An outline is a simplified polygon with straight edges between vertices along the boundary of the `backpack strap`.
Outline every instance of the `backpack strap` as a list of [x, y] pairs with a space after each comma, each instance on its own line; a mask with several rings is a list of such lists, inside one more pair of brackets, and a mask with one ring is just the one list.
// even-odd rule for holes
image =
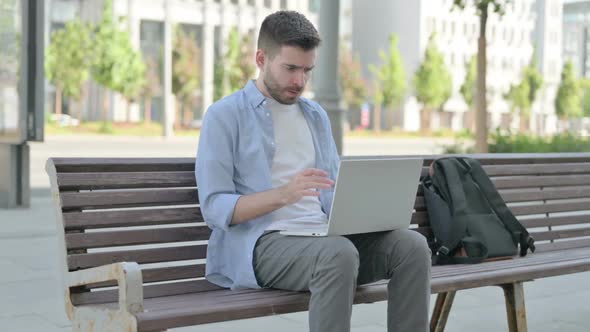
[[481, 166], [478, 161], [470, 158], [459, 158], [471, 165], [471, 174], [474, 180], [479, 186], [481, 190], [486, 197], [497, 215], [504, 225], [512, 234], [513, 240], [516, 245], [517, 242], [520, 246], [520, 256], [525, 256], [529, 248], [533, 253], [535, 250], [534, 240], [529, 234], [525, 227], [521, 225], [514, 215], [509, 209], [504, 201], [497, 191], [490, 179]]

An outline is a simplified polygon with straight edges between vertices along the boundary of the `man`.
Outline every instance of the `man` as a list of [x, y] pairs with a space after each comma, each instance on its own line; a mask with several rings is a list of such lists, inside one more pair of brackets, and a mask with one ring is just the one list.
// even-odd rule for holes
[[290, 11], [281, 11], [267, 16], [261, 26], [255, 60], [260, 72], [258, 79], [248, 83], [243, 89], [211, 105], [207, 112], [202, 126], [196, 166], [196, 175], [202, 212], [206, 222], [213, 230], [208, 245], [206, 278], [213, 283], [234, 289], [264, 287], [311, 292], [309, 319], [310, 331], [349, 331], [352, 306], [356, 285], [389, 278], [388, 331], [427, 331], [430, 293], [430, 253], [425, 240], [419, 233], [408, 230], [318, 238], [282, 236], [278, 231], [291, 223], [326, 223], [330, 212], [334, 182], [339, 161], [326, 112], [316, 103], [301, 97], [302, 92], [314, 66], [320, 38], [316, 29], [302, 14]]

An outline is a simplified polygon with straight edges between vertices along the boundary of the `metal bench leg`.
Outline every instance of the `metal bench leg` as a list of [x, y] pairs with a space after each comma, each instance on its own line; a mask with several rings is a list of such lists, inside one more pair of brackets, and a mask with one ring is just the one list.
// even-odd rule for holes
[[438, 293], [435, 305], [432, 315], [430, 323], [430, 332], [443, 332], [448, 318], [455, 295], [456, 291], [450, 291], [443, 293]]
[[500, 285], [503, 289], [505, 297], [507, 315], [509, 331], [512, 332], [527, 332], [526, 311], [525, 306], [523, 282], [517, 282], [515, 283]]

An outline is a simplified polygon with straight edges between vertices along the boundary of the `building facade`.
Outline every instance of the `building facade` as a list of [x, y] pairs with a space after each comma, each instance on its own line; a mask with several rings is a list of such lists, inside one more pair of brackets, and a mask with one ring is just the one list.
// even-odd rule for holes
[[[166, 33], [166, 26], [179, 27], [195, 38], [195, 42], [201, 51], [201, 87], [192, 114], [196, 126], [207, 108], [214, 100], [214, 67], [226, 51], [228, 34], [232, 28], [236, 28], [241, 35], [248, 34], [252, 36], [251, 41], [255, 44], [259, 27], [265, 17], [275, 11], [282, 9], [296, 10], [306, 15], [312, 22], [316, 23], [319, 6], [319, 1], [313, 0], [132, 0], [113, 0], [113, 9], [115, 17], [125, 17], [121, 28], [129, 32], [132, 43], [136, 49], [141, 50], [144, 60], [158, 62], [161, 67], [165, 67], [163, 51], [173, 37], [171, 33]], [[50, 0], [47, 24], [48, 40], [50, 31], [60, 28], [68, 21], [78, 17], [85, 21], [99, 22], [105, 0]], [[144, 115], [144, 102], [127, 104], [117, 93], [107, 93], [111, 101], [110, 119], [116, 121], [126, 121], [129, 110], [131, 121], [141, 121]], [[87, 94], [82, 110], [84, 120], [99, 120], [102, 115], [102, 89], [93, 83], [89, 83]], [[162, 119], [166, 103], [164, 82], [168, 79], [166, 75], [172, 75], [170, 68], [159, 68], [161, 87], [151, 99], [151, 118], [156, 121]], [[168, 107], [174, 109], [174, 96]], [[54, 91], [49, 87], [49, 95]]]
[[[386, 50], [389, 35], [393, 33], [399, 37], [398, 46], [404, 62], [409, 90], [408, 95], [398, 114], [398, 125], [407, 130], [419, 130], [420, 106], [413, 95], [413, 77], [422, 60], [429, 36], [435, 32], [437, 45], [444, 56], [452, 77], [453, 92], [451, 97], [444, 106], [444, 111], [434, 113], [433, 122], [434, 129], [447, 128], [458, 130], [466, 127], [468, 106], [459, 92], [466, 73], [466, 65], [472, 57], [477, 54], [477, 43], [479, 31], [479, 20], [474, 8], [469, 6], [463, 11], [453, 8], [453, 0], [420, 0], [409, 2], [401, 0], [381, 0], [372, 2], [352, 1], [352, 39], [353, 49], [359, 53], [366, 77], [371, 76], [368, 68], [370, 64], [379, 65], [378, 50]], [[537, 29], [550, 27], [556, 29], [559, 37], [560, 28], [553, 20], [541, 26], [535, 25], [538, 14], [538, 3], [533, 0], [521, 0], [508, 7], [503, 17], [493, 14], [489, 16], [486, 33], [487, 43], [487, 95], [489, 124], [490, 128], [517, 128], [517, 123], [504, 97], [511, 85], [517, 83], [521, 78], [523, 68], [529, 64], [539, 35], [546, 39], [547, 32], [534, 33]], [[543, 115], [536, 113], [540, 111], [553, 113], [552, 101], [548, 97], [543, 100], [543, 105], [535, 107], [530, 120], [535, 125]], [[531, 127], [535, 131], [544, 131], [546, 121], [542, 120], [542, 126]], [[547, 50], [543, 62], [557, 61], [553, 58], [549, 59]], [[541, 65], [543, 76], [550, 65]]]

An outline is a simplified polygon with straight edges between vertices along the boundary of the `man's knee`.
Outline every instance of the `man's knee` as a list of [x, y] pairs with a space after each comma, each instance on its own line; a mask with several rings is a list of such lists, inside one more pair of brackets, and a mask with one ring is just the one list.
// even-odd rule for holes
[[324, 240], [323, 247], [318, 258], [318, 262], [320, 269], [325, 268], [336, 271], [339, 273], [357, 275], [359, 266], [359, 255], [358, 251], [351, 241], [343, 237], [330, 237], [325, 239]]
[[397, 238], [398, 244], [394, 249], [404, 256], [411, 256], [413, 260], [426, 261], [430, 264], [431, 252], [425, 237], [421, 234], [415, 231], [411, 230], [404, 230], [396, 230], [392, 235]]

